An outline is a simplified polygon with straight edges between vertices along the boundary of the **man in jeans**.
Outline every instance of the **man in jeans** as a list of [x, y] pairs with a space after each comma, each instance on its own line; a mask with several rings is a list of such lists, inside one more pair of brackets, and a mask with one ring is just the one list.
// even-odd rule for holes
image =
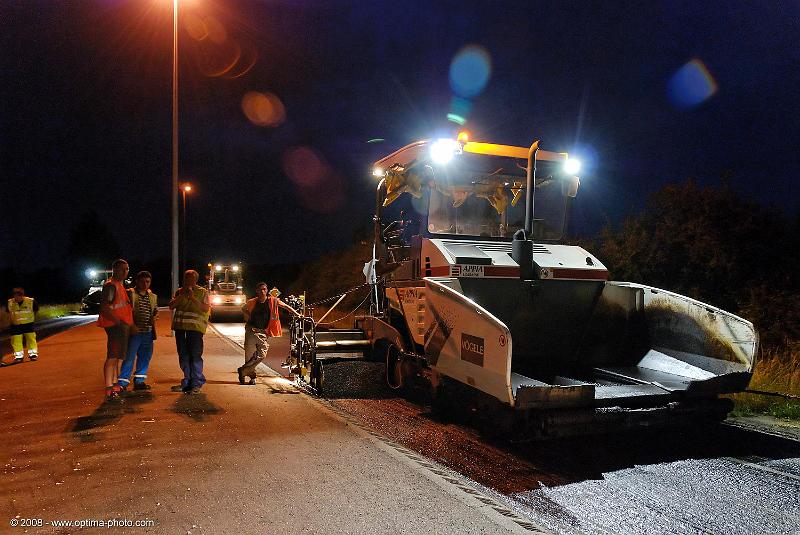
[[128, 290], [133, 310], [134, 323], [131, 327], [126, 357], [122, 365], [118, 381], [123, 391], [129, 386], [131, 373], [135, 362], [134, 383], [133, 390], [150, 390], [151, 386], [145, 382], [149, 365], [153, 352], [153, 345], [156, 337], [155, 322], [158, 310], [157, 305], [157, 296], [150, 289], [152, 277], [149, 271], [140, 271], [136, 277], [136, 287]]
[[251, 299], [242, 307], [245, 321], [245, 339], [244, 343], [245, 361], [244, 365], [237, 369], [240, 384], [245, 385], [245, 378], [249, 377], [247, 384], [252, 385], [256, 384], [256, 366], [265, 359], [269, 346], [267, 340], [270, 333], [268, 328], [270, 321], [274, 315], [274, 321], [279, 321], [277, 316], [278, 307], [284, 308], [293, 314], [298, 315], [296, 311], [279, 299], [268, 294], [268, 285], [264, 282], [260, 282], [256, 285], [257, 297]]
[[181, 384], [171, 387], [172, 391], [181, 391], [187, 394], [198, 394], [206, 381], [203, 372], [203, 336], [206, 331], [211, 308], [209, 304], [208, 293], [206, 289], [197, 285], [199, 275], [197, 271], [187, 270], [184, 275], [184, 286], [178, 289], [169, 304], [169, 308], [173, 311], [172, 328], [175, 334], [179, 363], [184, 375]]

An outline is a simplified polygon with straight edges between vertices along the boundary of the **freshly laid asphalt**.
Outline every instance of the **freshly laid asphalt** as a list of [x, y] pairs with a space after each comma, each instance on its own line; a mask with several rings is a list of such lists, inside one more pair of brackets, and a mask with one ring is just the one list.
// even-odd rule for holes
[[[0, 482], [0, 533], [72, 533], [80, 530], [75, 526], [108, 521], [150, 523], [150, 527], [113, 528], [132, 533], [472, 533], [535, 532], [537, 528], [519, 524], [494, 503], [463, 485], [456, 475], [354, 425], [280, 376], [262, 374], [255, 386], [239, 386], [236, 371], [243, 359], [240, 348], [210, 329], [205, 338], [205, 374], [208, 380], [200, 395], [186, 395], [169, 391], [181, 378], [173, 339], [169, 334], [168, 315], [163, 313], [148, 380], [153, 390], [128, 394], [122, 402], [104, 402], [102, 378], [106, 334], [92, 324], [78, 327], [41, 341], [39, 361], [0, 368], [0, 454], [4, 470]], [[286, 339], [271, 339], [270, 361], [288, 352]], [[53, 521], [74, 521], [73, 527], [54, 527]]]

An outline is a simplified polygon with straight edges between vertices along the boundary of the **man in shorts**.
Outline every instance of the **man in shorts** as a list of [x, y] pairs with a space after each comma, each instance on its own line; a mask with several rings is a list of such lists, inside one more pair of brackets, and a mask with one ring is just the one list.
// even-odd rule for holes
[[102, 291], [100, 312], [97, 325], [105, 329], [107, 336], [107, 355], [103, 370], [104, 374], [106, 399], [114, 399], [119, 397], [121, 389], [117, 383], [120, 364], [126, 355], [130, 330], [133, 323], [133, 312], [128, 292], [124, 289], [124, 282], [130, 268], [125, 260], [119, 259], [112, 264], [112, 276], [104, 285]]

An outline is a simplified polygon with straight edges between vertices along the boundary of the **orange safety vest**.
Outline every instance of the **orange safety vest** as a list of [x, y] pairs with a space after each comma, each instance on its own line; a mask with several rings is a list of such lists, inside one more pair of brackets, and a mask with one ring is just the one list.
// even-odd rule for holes
[[[129, 325], [133, 324], [133, 311], [129, 296], [122, 283], [113, 279], [109, 279], [105, 284], [114, 284], [115, 290], [114, 301], [109, 304], [112, 314], [125, 324]], [[115, 326], [114, 322], [105, 318], [101, 313], [97, 321], [97, 326], [105, 328]]]
[[[278, 303], [278, 299], [271, 296], [268, 296], [267, 301], [269, 312], [269, 318], [266, 330], [266, 333], [270, 336], [281, 336], [282, 332], [278, 310], [279, 306]], [[257, 298], [253, 298], [247, 301], [246, 305], [248, 312], [252, 313], [253, 310], [257, 302]]]
[[268, 299], [270, 315], [267, 329], [267, 333], [269, 336], [278, 337], [282, 335], [281, 325], [278, 310], [279, 309], [278, 298], [276, 298], [271, 296], [266, 299]]

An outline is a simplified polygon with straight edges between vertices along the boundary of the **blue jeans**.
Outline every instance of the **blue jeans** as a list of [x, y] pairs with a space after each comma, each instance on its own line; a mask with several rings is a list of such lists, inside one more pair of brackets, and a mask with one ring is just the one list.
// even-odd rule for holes
[[185, 330], [175, 330], [175, 337], [180, 366], [184, 375], [181, 385], [184, 389], [189, 388], [200, 388], [205, 384], [206, 380], [203, 374], [203, 362], [202, 358], [203, 348], [203, 334], [197, 331]]
[[144, 383], [147, 376], [150, 361], [152, 357], [154, 345], [151, 332], [130, 335], [126, 355], [121, 367], [118, 382], [120, 386], [125, 387], [129, 385], [131, 373], [136, 362], [134, 377], [134, 383]]

